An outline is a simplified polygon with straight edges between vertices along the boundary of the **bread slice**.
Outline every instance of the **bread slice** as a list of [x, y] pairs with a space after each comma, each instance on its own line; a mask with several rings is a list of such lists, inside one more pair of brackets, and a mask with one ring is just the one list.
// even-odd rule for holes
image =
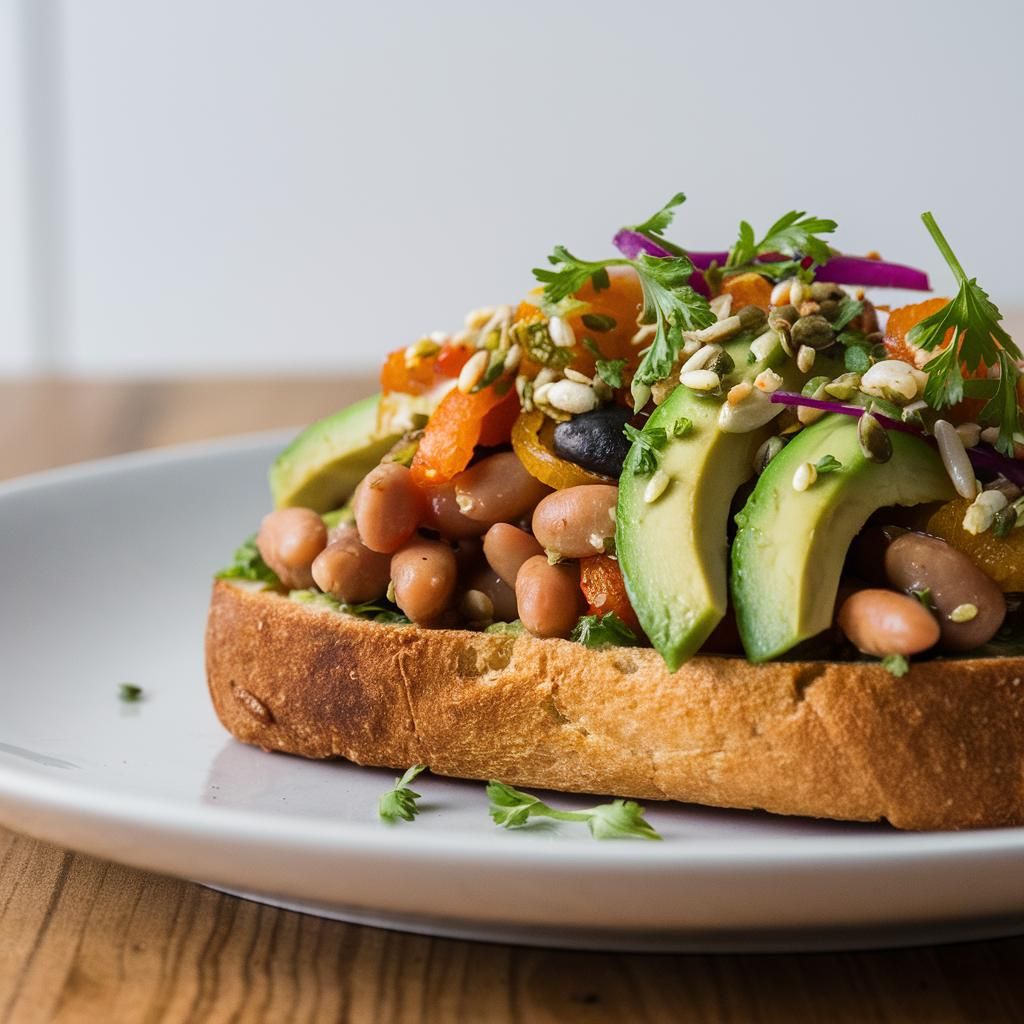
[[439, 774], [474, 779], [497, 778], [517, 786], [756, 809], [783, 814], [888, 822], [901, 829], [950, 829], [1024, 824], [1024, 658], [927, 661], [898, 679], [876, 663], [781, 662], [753, 665], [736, 658], [696, 657], [672, 675], [654, 650], [625, 648], [589, 650], [567, 641], [378, 624], [219, 581], [214, 588], [208, 621], [206, 655], [210, 692], [220, 721], [240, 741], [311, 758], [342, 757], [358, 764], [402, 768], [422, 762]]

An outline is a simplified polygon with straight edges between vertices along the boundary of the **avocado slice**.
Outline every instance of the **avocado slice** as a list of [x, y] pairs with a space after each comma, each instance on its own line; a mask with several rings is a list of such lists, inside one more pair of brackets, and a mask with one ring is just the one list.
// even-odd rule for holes
[[[738, 488], [754, 475], [753, 456], [772, 428], [765, 427], [746, 433], [723, 433], [717, 425], [722, 402], [679, 385], [652, 414], [642, 433], [664, 428], [669, 439], [660, 453], [660, 467], [672, 480], [666, 492], [653, 503], [643, 499], [651, 475], [636, 473], [643, 454], [639, 443], [633, 443], [620, 478], [617, 512], [616, 550], [631, 603], [647, 636], [673, 672], [699, 649], [726, 613], [728, 560], [727, 529], [730, 505]], [[737, 367], [722, 383], [726, 389], [773, 366], [783, 377], [785, 387], [793, 386], [803, 377], [778, 346], [763, 359], [749, 364], [750, 336], [723, 345]], [[673, 425], [684, 418], [693, 424], [683, 437], [673, 437]]]
[[269, 472], [269, 482], [275, 508], [300, 505], [322, 513], [339, 507], [363, 477], [374, 467], [399, 438], [396, 434], [378, 435], [378, 395], [361, 400], [309, 426], [278, 455]]
[[[857, 420], [834, 413], [802, 431], [769, 463], [742, 511], [735, 518], [740, 527], [733, 543], [731, 585], [741, 639], [750, 660], [757, 663], [774, 658], [830, 627], [842, 568], [850, 544], [874, 510], [891, 505], [912, 505], [950, 499], [955, 493], [938, 454], [922, 439], [900, 432], [890, 431], [893, 453], [890, 460], [882, 465], [866, 460], [857, 441]], [[830, 454], [842, 468], [822, 475], [805, 491], [794, 490], [793, 477], [801, 463], [816, 464]]]

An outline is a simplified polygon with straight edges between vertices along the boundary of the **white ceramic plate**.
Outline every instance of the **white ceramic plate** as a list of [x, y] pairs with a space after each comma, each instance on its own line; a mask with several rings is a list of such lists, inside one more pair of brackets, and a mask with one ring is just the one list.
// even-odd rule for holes
[[[680, 806], [649, 805], [649, 817], [666, 842], [593, 841], [582, 826], [561, 826], [502, 832], [489, 821], [483, 785], [429, 777], [420, 780], [424, 812], [414, 823], [387, 827], [376, 819], [376, 802], [395, 774], [338, 763], [312, 763], [242, 747], [224, 733], [207, 703], [201, 645], [210, 577], [266, 510], [265, 469], [283, 440], [279, 435], [127, 456], [0, 485], [0, 820], [5, 825], [104, 857], [192, 879], [282, 905], [348, 919], [424, 932], [508, 941], [623, 949], [740, 950], [848, 947], [1006, 934], [1024, 928], [1024, 828], [953, 834], [902, 834], [881, 826], [844, 825]], [[143, 686], [147, 698], [136, 706], [118, 701], [118, 685], [125, 680]], [[557, 796], [566, 806], [587, 806], [586, 798]]]

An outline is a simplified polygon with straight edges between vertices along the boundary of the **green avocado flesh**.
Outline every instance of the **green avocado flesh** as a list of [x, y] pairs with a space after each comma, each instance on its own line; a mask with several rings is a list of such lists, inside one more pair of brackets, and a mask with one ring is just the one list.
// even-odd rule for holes
[[[873, 512], [882, 507], [948, 500], [955, 494], [938, 454], [922, 439], [900, 432], [890, 431], [893, 457], [883, 465], [870, 462], [862, 455], [857, 438], [857, 421], [851, 417], [833, 414], [800, 432], [769, 464], [741, 513], [736, 518], [740, 527], [733, 543], [731, 588], [741, 637], [749, 659], [759, 663], [779, 656], [831, 626], [841, 572], [849, 545]], [[843, 468], [820, 476], [805, 492], [793, 489], [793, 477], [801, 463], [816, 463], [831, 454]]]
[[377, 417], [379, 397], [375, 394], [307, 427], [277, 458], [268, 473], [274, 507], [303, 506], [322, 513], [335, 509], [343, 503], [358, 483], [380, 460], [397, 441], [399, 435], [377, 436]]
[[[730, 506], [737, 489], [753, 475], [753, 456], [772, 428], [764, 427], [744, 434], [724, 433], [717, 428], [722, 399], [703, 397], [681, 385], [654, 411], [643, 431], [664, 428], [670, 438], [660, 454], [660, 466], [672, 479], [665, 493], [652, 503], [643, 499], [650, 476], [634, 472], [641, 454], [638, 443], [633, 444], [620, 479], [617, 513], [616, 551], [632, 605], [647, 636], [673, 672], [700, 648], [727, 611], [727, 528]], [[751, 380], [766, 367], [777, 364], [787, 387], [800, 379], [791, 359], [787, 361], [778, 347], [766, 360], [748, 364], [749, 338], [722, 346], [737, 366], [723, 383], [725, 389], [743, 380]], [[673, 425], [683, 416], [693, 424], [684, 437], [673, 438]]]

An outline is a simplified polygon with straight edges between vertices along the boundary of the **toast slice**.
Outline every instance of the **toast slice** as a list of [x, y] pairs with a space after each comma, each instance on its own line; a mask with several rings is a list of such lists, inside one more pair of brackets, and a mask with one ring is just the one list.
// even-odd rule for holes
[[1024, 658], [937, 660], [915, 665], [903, 679], [892, 676], [878, 663], [781, 662], [753, 665], [740, 658], [697, 656], [671, 674], [655, 650], [634, 648], [587, 649], [569, 641], [380, 624], [221, 581], [214, 585], [205, 642], [209, 689], [220, 721], [240, 741], [309, 758], [345, 758], [355, 763], [401, 769], [422, 762], [439, 774], [471, 779], [499, 778], [511, 785], [863, 821], [886, 820], [900, 829], [950, 829], [1024, 825]]

